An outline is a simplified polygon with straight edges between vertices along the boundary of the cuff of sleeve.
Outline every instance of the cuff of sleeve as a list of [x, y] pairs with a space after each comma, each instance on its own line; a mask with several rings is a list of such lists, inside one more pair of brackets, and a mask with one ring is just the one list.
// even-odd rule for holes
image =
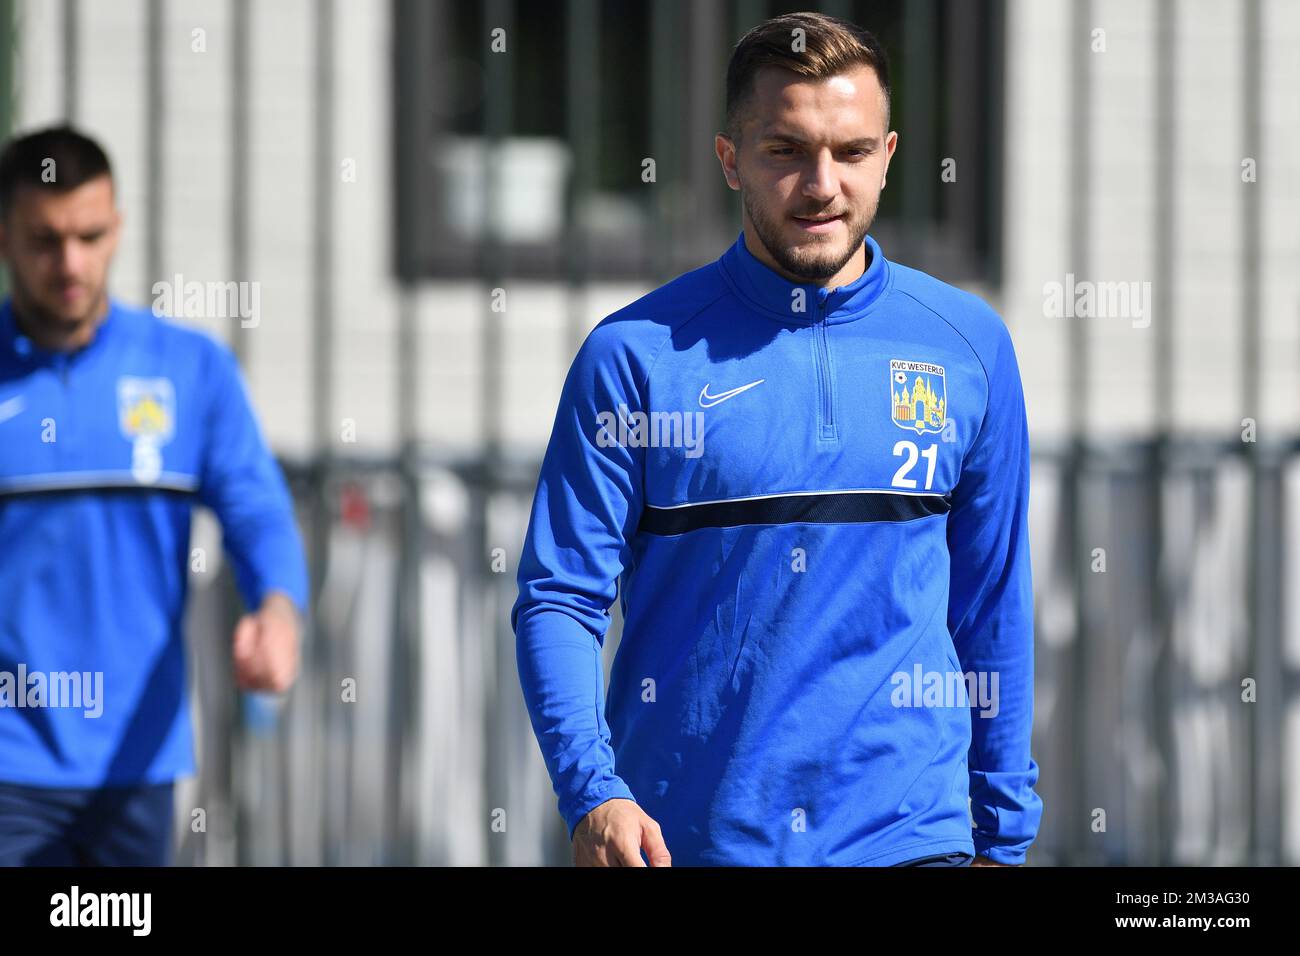
[[1020, 847], [1009, 847], [981, 834], [977, 831], [972, 831], [972, 837], [976, 855], [985, 857], [996, 863], [1008, 865], [1024, 865], [1026, 858], [1027, 849]]
[[636, 801], [628, 787], [619, 777], [612, 782], [586, 793], [565, 815], [570, 840], [572, 840], [577, 826], [589, 812], [610, 799], [621, 798]]
[[299, 613], [301, 621], [305, 624], [309, 612], [306, 580], [301, 576], [297, 579], [292, 581], [269, 581], [254, 585], [255, 599], [249, 609], [256, 610], [272, 592], [279, 592], [288, 597]]

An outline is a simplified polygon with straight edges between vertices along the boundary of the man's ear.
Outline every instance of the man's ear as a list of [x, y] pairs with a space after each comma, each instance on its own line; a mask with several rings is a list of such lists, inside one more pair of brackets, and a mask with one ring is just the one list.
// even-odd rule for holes
[[[737, 153], [735, 145], [725, 133], [719, 131], [715, 136], [715, 152], [723, 169], [725, 179], [729, 188], [735, 191], [740, 189], [740, 185], [734, 169], [736, 162]], [[730, 157], [731, 167], [728, 167], [728, 157]]]
[[896, 148], [898, 136], [896, 131], [890, 131], [887, 135], [885, 142], [886, 158], [884, 169], [882, 175], [881, 189], [883, 190], [886, 184], [888, 167]]
[[124, 218], [123, 214], [119, 209], [115, 207], [111, 238], [110, 258], [115, 256], [120, 239], [122, 223]]

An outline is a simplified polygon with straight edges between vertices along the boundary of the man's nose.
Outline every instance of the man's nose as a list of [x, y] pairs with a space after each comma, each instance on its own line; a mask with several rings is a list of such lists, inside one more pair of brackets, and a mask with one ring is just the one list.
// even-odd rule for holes
[[813, 165], [804, 181], [803, 192], [807, 197], [824, 202], [831, 200], [838, 192], [838, 176], [833, 156], [829, 150], [822, 150], [816, 154]]
[[68, 238], [61, 243], [59, 249], [59, 272], [65, 276], [78, 276], [84, 264], [84, 251], [80, 242], [73, 238]]

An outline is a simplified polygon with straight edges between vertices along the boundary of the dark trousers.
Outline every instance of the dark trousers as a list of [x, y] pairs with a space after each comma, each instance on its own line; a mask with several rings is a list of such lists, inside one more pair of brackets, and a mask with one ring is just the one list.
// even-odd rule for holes
[[165, 866], [170, 864], [173, 814], [173, 782], [159, 784], [91, 789], [38, 787], [0, 783], [0, 866]]

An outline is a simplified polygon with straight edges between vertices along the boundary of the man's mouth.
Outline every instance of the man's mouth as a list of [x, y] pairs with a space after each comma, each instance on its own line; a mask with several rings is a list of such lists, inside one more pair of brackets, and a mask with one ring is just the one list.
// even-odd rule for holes
[[810, 232], [826, 232], [835, 228], [837, 223], [843, 218], [843, 214], [838, 215], [807, 217], [797, 216], [793, 217], [796, 223], [804, 230]]

